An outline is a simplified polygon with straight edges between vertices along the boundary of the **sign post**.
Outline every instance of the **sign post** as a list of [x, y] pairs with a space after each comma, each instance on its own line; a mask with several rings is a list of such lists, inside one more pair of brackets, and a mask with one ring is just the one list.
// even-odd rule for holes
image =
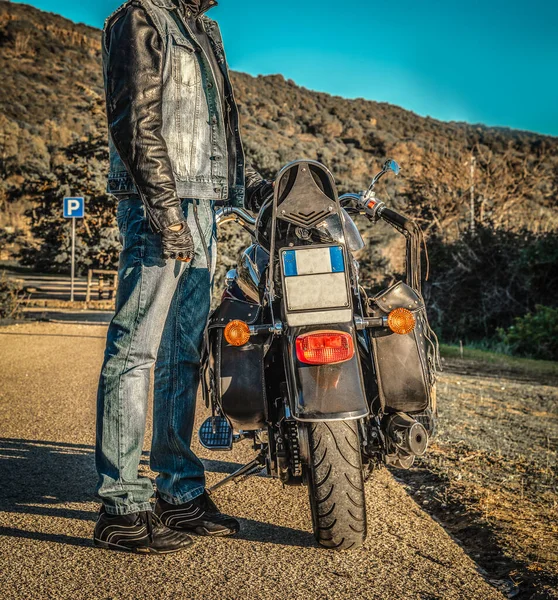
[[76, 225], [75, 227], [76, 218], [84, 218], [85, 213], [84, 198], [82, 197], [65, 197], [63, 205], [63, 217], [72, 219], [71, 248], [71, 286], [70, 301], [74, 302], [75, 263], [75, 237]]

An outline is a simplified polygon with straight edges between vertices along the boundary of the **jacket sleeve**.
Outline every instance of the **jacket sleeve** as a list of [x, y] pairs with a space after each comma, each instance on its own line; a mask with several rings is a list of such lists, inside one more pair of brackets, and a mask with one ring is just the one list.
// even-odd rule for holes
[[153, 227], [157, 232], [185, 220], [178, 195], [166, 143], [162, 135], [162, 76], [164, 56], [163, 41], [142, 7], [132, 4], [125, 9], [117, 19], [107, 24], [104, 35], [106, 53], [105, 86], [109, 133], [120, 156], [135, 184]]
[[273, 190], [273, 183], [264, 179], [253, 167], [251, 163], [246, 163], [245, 174], [245, 208], [253, 212], [258, 212], [264, 202]]

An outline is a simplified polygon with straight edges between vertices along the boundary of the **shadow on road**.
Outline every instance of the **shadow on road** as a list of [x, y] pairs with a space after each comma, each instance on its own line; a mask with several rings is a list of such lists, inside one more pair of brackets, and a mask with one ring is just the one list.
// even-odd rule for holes
[[0, 536], [29, 539], [39, 541], [61, 543], [67, 545], [86, 547], [93, 547], [93, 542], [89, 539], [76, 537], [59, 534], [52, 534], [15, 529], [15, 528], [0, 527]]
[[96, 516], [94, 512], [72, 509], [59, 505], [70, 503], [81, 503], [94, 501], [92, 484], [96, 479], [94, 464], [93, 447], [88, 445], [0, 438], [0, 477], [4, 484], [0, 489], [0, 511], [89, 520], [95, 520]]
[[101, 326], [109, 324], [114, 314], [113, 311], [77, 310], [46, 310], [25, 310], [24, 315], [26, 321], [48, 321], [58, 323], [88, 325]]
[[43, 337], [62, 337], [66, 338], [93, 339], [105, 339], [106, 336], [77, 335], [75, 334], [60, 334], [40, 333], [24, 331], [18, 332], [8, 332], [0, 330], [0, 336], [20, 336]]
[[[93, 492], [93, 485], [96, 480], [94, 461], [94, 447], [90, 445], [10, 438], [0, 438], [0, 480], [4, 483], [0, 488], [0, 512], [82, 520], [94, 522], [97, 516], [96, 511], [82, 510], [63, 505], [97, 502]], [[315, 544], [312, 535], [303, 531], [248, 519], [241, 519], [242, 531], [235, 538], [250, 541], [307, 547]], [[62, 533], [47, 533], [18, 529], [14, 527], [0, 527], [0, 536], [30, 539], [76, 546], [92, 546], [90, 539], [69, 536]], [[233, 462], [214, 460], [203, 460], [207, 472], [230, 474], [242, 466]], [[148, 452], [144, 452], [141, 464], [148, 464]]]
[[316, 547], [316, 542], [312, 533], [300, 530], [247, 519], [240, 518], [241, 529], [239, 534], [235, 534], [234, 538], [252, 542], [301, 547]]

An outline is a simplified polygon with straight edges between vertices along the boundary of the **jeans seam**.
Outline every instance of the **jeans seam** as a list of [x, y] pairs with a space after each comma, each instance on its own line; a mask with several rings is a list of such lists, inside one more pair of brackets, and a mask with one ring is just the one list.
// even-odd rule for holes
[[[124, 211], [124, 213], [121, 219], [122, 226], [118, 228], [123, 237], [126, 233], [128, 223], [132, 209], [132, 207], [127, 207]], [[117, 211], [117, 215], [118, 217], [118, 213]]]
[[[210, 283], [211, 281], [212, 262], [211, 249], [211, 236], [209, 239], [209, 244], [207, 240], [208, 235], [207, 232], [203, 230], [199, 215], [199, 208], [202, 203], [198, 200], [195, 200], [196, 204], [194, 214], [194, 219], [196, 224], [196, 228], [199, 236], [202, 247], [207, 269], [210, 275]], [[206, 206], [206, 212], [212, 213], [213, 211], [210, 202], [203, 202]], [[211, 217], [207, 220], [209, 224], [209, 233], [212, 234], [212, 226], [213, 220]]]
[[[179, 344], [177, 341], [180, 328], [179, 318], [175, 318], [174, 342], [172, 350], [171, 363], [172, 375], [171, 400], [172, 438], [172, 443], [175, 448], [174, 462], [175, 466], [174, 472], [171, 481], [170, 488], [173, 489], [176, 482], [179, 478], [181, 471], [179, 470], [182, 452], [176, 440], [175, 421], [175, 409], [177, 385], [177, 369], [172, 367], [176, 363]], [[175, 293], [180, 300], [185, 277], [189, 274], [185, 270], [182, 274]]]
[[[119, 477], [117, 483], [122, 490], [122, 443], [123, 445], [121, 424], [122, 420], [122, 398], [121, 394], [122, 386], [122, 377], [128, 368], [131, 350], [134, 345], [134, 340], [137, 333], [137, 329], [140, 315], [142, 311], [142, 301], [144, 289], [144, 267], [143, 260], [140, 264], [140, 285], [138, 301], [138, 306], [135, 317], [133, 327], [133, 331], [125, 361], [124, 366], [119, 375], [118, 394], [118, 469]], [[140, 250], [140, 255], [143, 256], [143, 251], [144, 237], [141, 235]]]
[[[205, 235], [204, 242], [209, 248], [211, 244], [213, 225], [213, 221], [212, 217], [214, 213], [212, 208], [210, 202], [207, 202], [207, 225], [208, 225], [207, 230], [204, 235]], [[210, 239], [208, 244], [207, 239]]]

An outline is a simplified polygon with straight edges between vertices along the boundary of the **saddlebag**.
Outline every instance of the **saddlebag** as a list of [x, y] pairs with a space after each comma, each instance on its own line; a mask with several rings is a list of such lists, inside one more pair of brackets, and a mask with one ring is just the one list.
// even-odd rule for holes
[[261, 306], [226, 297], [210, 317], [208, 328], [208, 354], [202, 377], [206, 400], [210, 397], [213, 403], [230, 422], [235, 431], [261, 429], [266, 427], [266, 413], [264, 369], [264, 358], [267, 335], [252, 336], [249, 342], [243, 346], [238, 347], [230, 345], [224, 337], [224, 329], [231, 320], [243, 320], [249, 325], [256, 325], [261, 320]]
[[397, 308], [405, 308], [411, 311], [415, 317], [416, 325], [413, 331], [404, 335], [394, 333], [389, 330], [371, 330], [373, 351], [378, 387], [378, 393], [383, 411], [387, 413], [403, 412], [408, 413], [417, 413], [430, 409], [435, 412], [435, 390], [436, 368], [438, 353], [437, 340], [428, 323], [423, 298], [412, 288], [400, 281], [368, 302], [368, 317], [387, 317], [390, 312]]

